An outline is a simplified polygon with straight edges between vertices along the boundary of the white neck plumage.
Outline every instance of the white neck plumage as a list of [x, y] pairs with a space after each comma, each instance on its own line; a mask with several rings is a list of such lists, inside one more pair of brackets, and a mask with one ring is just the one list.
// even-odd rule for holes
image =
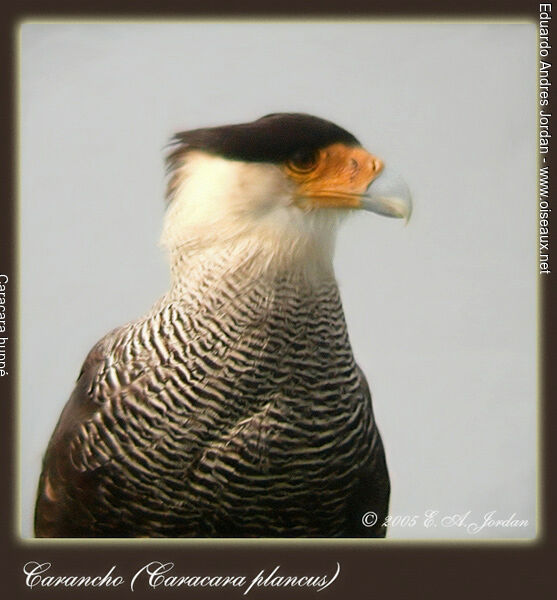
[[313, 286], [334, 278], [332, 262], [337, 227], [343, 213], [334, 209], [304, 211], [294, 204], [292, 190], [279, 168], [269, 164], [232, 161], [199, 152], [192, 152], [180, 173], [181, 180], [167, 210], [161, 241], [169, 255], [174, 286], [189, 287], [211, 270], [213, 274], [241, 270], [244, 276], [251, 279], [270, 278], [285, 274]]

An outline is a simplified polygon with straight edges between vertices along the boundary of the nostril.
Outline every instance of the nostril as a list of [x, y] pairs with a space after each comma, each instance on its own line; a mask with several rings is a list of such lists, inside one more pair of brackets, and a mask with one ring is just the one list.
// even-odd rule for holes
[[382, 161], [376, 158], [374, 158], [372, 162], [372, 167], [374, 172], [376, 173], [380, 171], [383, 167], [383, 165]]

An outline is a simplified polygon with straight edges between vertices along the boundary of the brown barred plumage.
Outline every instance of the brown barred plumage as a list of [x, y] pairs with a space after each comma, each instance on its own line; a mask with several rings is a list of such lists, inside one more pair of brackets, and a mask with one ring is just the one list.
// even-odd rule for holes
[[[337, 287], [332, 279], [315, 291], [301, 278], [292, 280], [284, 273], [234, 294], [244, 280], [241, 272], [207, 286], [203, 298], [179, 298], [170, 293], [146, 317], [106, 336], [88, 356], [74, 393], [60, 421], [47, 453], [37, 508], [36, 531], [38, 536], [94, 537], [305, 536], [357, 535], [361, 514], [351, 515], [350, 506], [363, 472], [384, 462], [380, 437], [373, 421], [370, 397], [363, 375], [354, 363]], [[379, 507], [371, 495], [361, 507], [385, 512], [388, 493], [385, 489]]]

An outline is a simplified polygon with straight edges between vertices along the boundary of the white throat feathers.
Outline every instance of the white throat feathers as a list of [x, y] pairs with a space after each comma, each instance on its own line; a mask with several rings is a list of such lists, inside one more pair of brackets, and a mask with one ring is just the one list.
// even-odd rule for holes
[[273, 164], [232, 160], [195, 150], [185, 154], [183, 165], [173, 174], [176, 179], [175, 188], [166, 214], [160, 243], [169, 254], [173, 279], [184, 285], [190, 271], [199, 271], [199, 263], [220, 263], [225, 256], [230, 269], [247, 268], [251, 277], [274, 276], [280, 272], [290, 272], [315, 284], [334, 278], [332, 263], [337, 227], [346, 210], [338, 209], [305, 209], [296, 204], [294, 186], [279, 167]]

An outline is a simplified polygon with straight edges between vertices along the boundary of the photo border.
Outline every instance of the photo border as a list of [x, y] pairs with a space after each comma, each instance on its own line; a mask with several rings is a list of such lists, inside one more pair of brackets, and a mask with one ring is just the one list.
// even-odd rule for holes
[[[451, 593], [451, 598], [500, 596], [521, 597], [549, 585], [552, 569], [549, 561], [555, 548], [554, 518], [546, 507], [555, 506], [555, 487], [549, 475], [556, 447], [549, 434], [549, 425], [554, 422], [555, 407], [549, 400], [555, 377], [550, 368], [555, 365], [555, 318], [552, 309], [557, 299], [551, 276], [540, 276], [538, 290], [539, 395], [538, 442], [538, 537], [534, 540], [123, 540], [28, 540], [19, 538], [18, 465], [17, 447], [18, 409], [18, 341], [19, 255], [18, 222], [19, 150], [18, 127], [18, 33], [21, 22], [104, 21], [150, 20], [154, 22], [193, 19], [229, 20], [246, 19], [362, 19], [427, 22], [509, 22], [517, 19], [538, 24], [538, 3], [494, 1], [487, 5], [474, 1], [441, 8], [423, 3], [418, 10], [412, 2], [400, 2], [390, 8], [360, 1], [348, 0], [301, 8], [299, 2], [281, 2], [265, 9], [256, 2], [246, 1], [232, 8], [224, 2], [161, 2], [152, 10], [147, 2], [80, 2], [78, 11], [74, 2], [23, 1], [5, 11], [0, 39], [5, 67], [2, 128], [4, 177], [0, 180], [3, 201], [0, 228], [1, 272], [9, 276], [6, 299], [10, 376], [0, 378], [0, 390], [5, 413], [0, 426], [2, 472], [9, 480], [2, 495], [2, 546], [8, 567], [3, 586], [16, 599], [38, 594], [62, 597], [67, 593], [86, 598], [112, 594], [120, 598], [152, 598], [154, 594], [184, 595], [189, 597], [240, 598], [243, 589], [138, 589], [132, 594], [128, 586], [113, 589], [27, 589], [22, 568], [27, 561], [51, 562], [53, 574], [97, 575], [106, 573], [114, 564], [128, 583], [137, 569], [152, 560], [176, 563], [176, 574], [211, 573], [217, 574], [270, 572], [277, 564], [287, 574], [334, 573], [336, 563], [343, 565], [338, 580], [323, 592], [330, 598], [362, 598], [411, 596], [428, 598]], [[302, 598], [315, 592], [311, 589], [262, 588], [251, 597]], [[551, 166], [550, 152], [544, 164]]]

